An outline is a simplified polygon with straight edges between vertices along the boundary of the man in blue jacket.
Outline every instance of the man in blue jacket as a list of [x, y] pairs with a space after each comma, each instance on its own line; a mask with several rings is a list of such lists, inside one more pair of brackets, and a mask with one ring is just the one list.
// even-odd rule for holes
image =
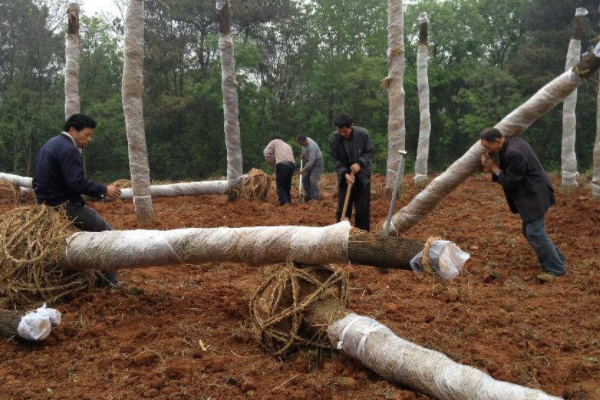
[[[530, 145], [523, 139], [514, 137], [505, 138], [497, 128], [486, 128], [480, 134], [481, 144], [488, 152], [482, 156], [482, 165], [485, 171], [492, 173], [493, 181], [499, 183], [503, 189], [511, 211], [520, 215], [522, 222], [522, 233], [534, 249], [541, 265], [546, 272], [537, 276], [538, 280], [547, 282], [566, 274], [565, 257], [545, 232], [545, 215], [548, 210], [555, 202], [554, 192], [551, 181]], [[490, 157], [498, 153], [499, 165]]]
[[[81, 149], [87, 147], [92, 140], [93, 132], [96, 126], [96, 121], [90, 117], [82, 114], [75, 114], [66, 121], [63, 132], [49, 140], [41, 149], [37, 155], [34, 168], [33, 185], [38, 203], [54, 207], [64, 207], [69, 218], [76, 227], [84, 231], [98, 232], [112, 229], [95, 210], [87, 207], [81, 196], [119, 198], [120, 190], [114, 186], [104, 186], [88, 180], [84, 176]], [[116, 274], [109, 272], [104, 272], [104, 277], [112, 284], [116, 284]]]

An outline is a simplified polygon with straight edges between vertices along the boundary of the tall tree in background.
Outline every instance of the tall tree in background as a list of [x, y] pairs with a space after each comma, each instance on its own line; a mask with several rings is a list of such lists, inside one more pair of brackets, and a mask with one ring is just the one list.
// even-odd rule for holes
[[405, 63], [404, 28], [404, 17], [403, 0], [388, 0], [388, 75], [381, 83], [388, 88], [389, 94], [388, 137], [388, 151], [386, 181], [386, 197], [392, 197], [400, 157], [399, 150], [405, 150], [406, 127], [405, 122], [405, 94], [403, 81], [404, 77]]
[[427, 13], [423, 12], [419, 17], [419, 42], [417, 56], [417, 79], [419, 103], [420, 119], [419, 136], [415, 169], [415, 175], [414, 180], [417, 185], [421, 185], [427, 181], [429, 148], [429, 143], [431, 128], [430, 103], [429, 96], [428, 67], [429, 50], [428, 41], [428, 20]]
[[[572, 94], [565, 99], [563, 107], [563, 131], [561, 156], [562, 178], [562, 187], [565, 192], [571, 192], [577, 185], [577, 160], [575, 151], [576, 133], [576, 117], [577, 89]], [[569, 45], [565, 70], [569, 70], [580, 60], [581, 50], [581, 35], [582, 21], [587, 14], [586, 8], [578, 8], [575, 15], [572, 36]]]
[[143, 111], [143, 70], [144, 48], [144, 7], [143, 0], [131, 0], [128, 6], [125, 21], [124, 65], [122, 83], [122, 97], [128, 143], [128, 149], [132, 188], [134, 195], [133, 200], [138, 220], [141, 224], [150, 224], [154, 222], [154, 217], [150, 185], [150, 175], [145, 135]]
[[231, 5], [230, 0], [218, 1], [216, 4], [219, 23], [219, 47], [221, 63], [221, 82], [223, 99], [225, 142], [227, 151], [227, 178], [229, 185], [229, 199], [234, 201], [241, 189], [242, 183], [243, 166], [239, 120], [238, 87], [236, 80], [234, 49], [234, 43], [231, 28]]
[[70, 3], [66, 11], [68, 20], [68, 27], [65, 46], [65, 58], [66, 62], [65, 67], [65, 120], [69, 119], [72, 115], [80, 113], [81, 108], [80, 104], [79, 85], [80, 61], [81, 56], [80, 33], [80, 6], [76, 3]]
[[598, 91], [597, 98], [596, 135], [595, 144], [593, 152], [593, 168], [592, 187], [592, 191], [593, 199], [600, 202], [600, 80], [597, 88]]

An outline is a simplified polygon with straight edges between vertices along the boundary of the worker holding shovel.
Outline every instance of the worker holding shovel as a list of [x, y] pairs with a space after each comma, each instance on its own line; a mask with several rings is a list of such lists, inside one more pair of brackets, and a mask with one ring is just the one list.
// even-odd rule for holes
[[347, 191], [349, 194], [345, 217], [351, 220], [353, 204], [356, 210], [355, 219], [355, 226], [366, 231], [370, 231], [370, 201], [373, 147], [368, 131], [364, 128], [353, 125], [351, 117], [346, 114], [340, 114], [334, 122], [338, 130], [332, 134], [329, 140], [330, 155], [334, 164], [335, 170], [338, 176], [338, 204], [336, 218], [338, 222], [342, 219]]

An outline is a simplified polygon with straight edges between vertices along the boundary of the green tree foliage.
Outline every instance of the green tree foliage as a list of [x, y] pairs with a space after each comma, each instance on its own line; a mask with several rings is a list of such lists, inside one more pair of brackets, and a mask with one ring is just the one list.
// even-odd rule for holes
[[[387, 2], [383, 0], [232, 0], [240, 104], [240, 119], [245, 171], [253, 167], [267, 168], [261, 151], [275, 133], [297, 148], [294, 137], [301, 133], [314, 138], [326, 152], [333, 119], [341, 110], [352, 114], [356, 124], [370, 129], [376, 147], [375, 170], [384, 173], [386, 152], [387, 96], [379, 81], [387, 75]], [[430, 70], [432, 129], [430, 162], [432, 170], [442, 170], [468, 149], [482, 128], [493, 125], [551, 79], [563, 71], [575, 7], [587, 7], [590, 12], [584, 31], [583, 50], [589, 52], [600, 19], [599, 0], [407, 0], [405, 21], [407, 70], [405, 75], [408, 164], [410, 169], [417, 146], [419, 119], [415, 69], [419, 12], [428, 11], [431, 55]], [[146, 0], [145, 116], [152, 179], [193, 180], [226, 175], [216, 13], [213, 0]], [[49, 138], [59, 132], [63, 121], [64, 14], [60, 0], [0, 0], [0, 170], [30, 175], [36, 151]], [[122, 20], [110, 21], [82, 15], [81, 110], [99, 120], [94, 140], [85, 155], [88, 174], [104, 182], [128, 176], [127, 149], [121, 100], [122, 44]], [[557, 168], [560, 159], [561, 117], [559, 108], [529, 128], [526, 135], [548, 168]], [[595, 129], [595, 84], [589, 84], [579, 90], [577, 151], [581, 167], [589, 168]]]

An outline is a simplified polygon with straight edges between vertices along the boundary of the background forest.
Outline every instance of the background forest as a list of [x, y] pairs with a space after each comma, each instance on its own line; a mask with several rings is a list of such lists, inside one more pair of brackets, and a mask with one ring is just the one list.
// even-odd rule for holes
[[[387, 74], [387, 0], [233, 0], [244, 168], [261, 167], [269, 171], [261, 151], [275, 133], [295, 146], [294, 136], [301, 133], [311, 136], [325, 151], [335, 115], [342, 111], [352, 114], [356, 124], [369, 129], [376, 147], [376, 172], [384, 173], [387, 150], [387, 94], [379, 83]], [[465, 152], [476, 139], [481, 128], [493, 125], [564, 69], [575, 7], [586, 7], [590, 13], [583, 34], [583, 53], [589, 51], [598, 33], [600, 0], [422, 0], [408, 2], [405, 15], [406, 67], [405, 79], [408, 164], [410, 171], [416, 151], [419, 123], [416, 75], [417, 16], [423, 10], [429, 14], [431, 108], [432, 122], [430, 170], [442, 170]], [[146, 0], [145, 119], [152, 179], [161, 180], [194, 180], [225, 175], [226, 167], [216, 14], [213, 0]], [[64, 0], [0, 0], [0, 171], [30, 176], [36, 152], [45, 141], [60, 132], [64, 114]], [[82, 14], [81, 109], [99, 122], [94, 141], [85, 154], [87, 174], [93, 178], [105, 182], [129, 176], [124, 120], [121, 99], [123, 18], [108, 19]], [[577, 154], [580, 171], [590, 169], [596, 126], [596, 78], [580, 88], [577, 109]], [[559, 169], [562, 118], [561, 105], [530, 128], [524, 137], [531, 143], [548, 170]]]

